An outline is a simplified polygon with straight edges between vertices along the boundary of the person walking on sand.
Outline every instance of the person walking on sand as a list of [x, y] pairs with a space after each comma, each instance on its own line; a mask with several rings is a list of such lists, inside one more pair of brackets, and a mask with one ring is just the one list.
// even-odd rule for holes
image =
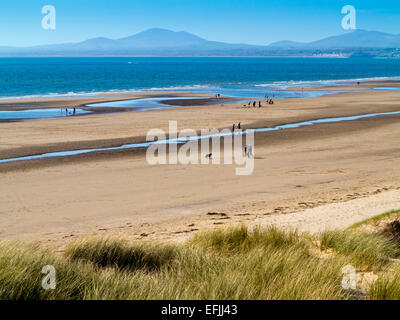
[[261, 101], [259, 101], [258, 104], [259, 104], [259, 108], [261, 108]]
[[238, 125], [237, 129], [238, 128], [239, 131], [241, 128], [241, 123], [239, 121]]
[[253, 107], [257, 106], [256, 105], [256, 101], [253, 101]]
[[232, 127], [232, 132], [236, 131], [235, 130], [235, 124], [233, 124]]
[[76, 113], [76, 108], [74, 106], [73, 111], [73, 115], [77, 114]]
[[249, 158], [253, 156], [252, 145], [246, 145], [245, 148], [245, 157]]
[[68, 115], [68, 108], [65, 109], [66, 115], [67, 117]]
[[253, 148], [252, 145], [246, 145], [244, 149], [245, 153], [245, 157], [248, 158], [252, 157], [253, 155], [253, 150], [252, 152]]

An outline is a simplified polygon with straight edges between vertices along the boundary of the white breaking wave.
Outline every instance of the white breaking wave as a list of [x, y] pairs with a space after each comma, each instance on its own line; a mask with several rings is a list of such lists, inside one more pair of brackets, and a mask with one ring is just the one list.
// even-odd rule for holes
[[77, 97], [93, 97], [105, 95], [131, 94], [143, 92], [162, 91], [177, 91], [198, 90], [202, 89], [207, 90], [219, 90], [220, 88], [215, 86], [203, 85], [188, 85], [186, 86], [157, 87], [151, 88], [122, 89], [112, 89], [105, 91], [84, 91], [61, 93], [52, 93], [33, 95], [10, 96], [6, 96], [0, 97], [0, 100], [19, 99], [37, 99], [42, 98]]
[[[203, 90], [209, 93], [214, 93], [225, 89], [241, 91], [242, 90], [253, 90], [256, 88], [269, 88], [279, 90], [283, 90], [292, 87], [317, 86], [337, 86], [347, 82], [362, 81], [385, 80], [399, 80], [400, 77], [372, 77], [368, 78], [348, 79], [329, 80], [295, 81], [296, 80], [282, 81], [277, 81], [268, 83], [254, 84], [239, 82], [235, 83], [231, 83], [225, 87], [214, 85], [206, 85], [202, 84], [162, 87], [143, 88], [121, 89], [113, 89], [102, 91], [84, 91], [61, 93], [52, 93], [32, 95], [10, 96], [4, 96], [0, 97], [0, 100], [19, 99], [61, 98], [66, 97], [95, 97], [99, 96], [131, 94], [143, 92], [175, 91]], [[243, 85], [245, 88], [230, 87], [233, 85]]]

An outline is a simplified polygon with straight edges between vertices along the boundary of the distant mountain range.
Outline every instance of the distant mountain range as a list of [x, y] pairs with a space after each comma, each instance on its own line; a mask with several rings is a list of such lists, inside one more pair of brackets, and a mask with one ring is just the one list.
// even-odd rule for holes
[[325, 49], [359, 48], [400, 48], [400, 35], [396, 35], [375, 31], [355, 30], [355, 31], [341, 35], [329, 37], [327, 38], [309, 43], [304, 43], [289, 41], [283, 41], [272, 43], [267, 47], [274, 48], [302, 48]]
[[309, 43], [303, 43], [291, 41], [281, 41], [266, 45], [233, 44], [229, 43], [210, 41], [184, 31], [176, 32], [164, 29], [155, 28], [120, 39], [111, 39], [102, 37], [90, 39], [79, 43], [69, 43], [28, 47], [0, 47], [0, 56], [105, 56], [341, 56], [345, 57], [358, 56], [389, 56], [400, 57], [400, 35], [396, 35], [373, 31], [358, 30], [340, 35], [327, 38]]

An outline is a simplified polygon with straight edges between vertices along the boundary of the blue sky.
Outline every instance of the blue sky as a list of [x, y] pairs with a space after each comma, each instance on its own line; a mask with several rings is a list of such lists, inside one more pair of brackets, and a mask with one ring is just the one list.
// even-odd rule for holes
[[[166, 28], [176, 31], [184, 30], [210, 40], [240, 43], [265, 44], [280, 40], [311, 41], [345, 32], [341, 27], [341, 8], [345, 5], [353, 5], [357, 10], [357, 28], [400, 34], [400, 0], [394, 0], [258, 0], [86, 0], [0, 0], [0, 45], [21, 46], [81, 41], [94, 37], [103, 36], [111, 38], [124, 37], [154, 27]], [[55, 5], [57, 16], [57, 30], [44, 30], [41, 26], [42, 15], [41, 10], [44, 5]]]

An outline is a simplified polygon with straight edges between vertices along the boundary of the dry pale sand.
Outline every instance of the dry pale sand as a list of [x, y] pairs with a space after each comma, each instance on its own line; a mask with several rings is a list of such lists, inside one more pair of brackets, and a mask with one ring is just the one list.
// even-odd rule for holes
[[338, 203], [333, 203], [288, 214], [282, 215], [273, 215], [255, 220], [252, 224], [260, 227], [273, 225], [283, 229], [291, 229], [303, 232], [309, 232], [314, 233], [326, 230], [339, 229], [344, 229], [356, 223], [389, 211], [400, 209], [400, 190], [391, 190], [366, 197]]
[[[12, 165], [0, 164], [0, 238], [33, 238], [58, 244], [84, 234], [120, 232], [131, 238], [182, 239], [201, 229], [233, 223], [276, 223], [313, 231], [325, 228], [343, 227], [387, 209], [396, 209], [400, 185], [400, 116], [386, 116], [372, 119], [319, 125], [256, 135], [255, 150], [256, 156], [254, 173], [249, 176], [235, 176], [236, 165], [163, 165], [149, 166], [143, 152], [115, 152], [95, 154], [86, 156], [22, 162]], [[247, 109], [240, 105], [183, 108], [151, 112], [114, 114], [0, 124], [0, 158], [33, 154], [44, 150], [52, 151], [78, 148], [84, 146], [112, 146], [124, 141], [140, 141], [151, 127], [167, 129], [169, 120], [178, 120], [178, 128], [225, 128], [240, 121], [245, 129], [321, 118], [400, 110], [400, 92], [371, 93], [371, 92], [343, 94], [312, 99], [296, 99], [278, 100], [274, 106]]]

